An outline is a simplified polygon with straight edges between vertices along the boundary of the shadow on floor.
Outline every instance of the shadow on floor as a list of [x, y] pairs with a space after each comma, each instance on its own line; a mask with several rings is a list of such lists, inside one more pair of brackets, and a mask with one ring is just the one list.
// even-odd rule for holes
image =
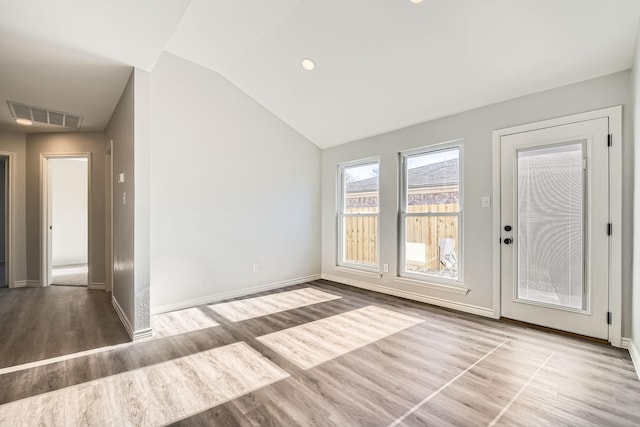
[[87, 350], [129, 342], [129, 338], [111, 304], [111, 294], [101, 291], [92, 291], [82, 287], [53, 286], [44, 288], [0, 289], [0, 324], [7, 326], [0, 329], [0, 368], [41, 360]]

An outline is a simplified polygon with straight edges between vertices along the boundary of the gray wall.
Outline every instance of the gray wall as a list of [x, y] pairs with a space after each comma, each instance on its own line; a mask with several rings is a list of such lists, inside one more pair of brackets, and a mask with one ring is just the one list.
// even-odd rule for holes
[[[151, 301], [154, 310], [191, 305], [223, 294], [320, 274], [320, 149], [218, 74], [167, 53], [163, 53], [151, 75]], [[252, 263], [259, 263], [260, 272], [252, 273]]]
[[[492, 130], [622, 104], [624, 108], [623, 127], [623, 230], [631, 230], [632, 224], [633, 169], [631, 129], [632, 117], [630, 110], [630, 71], [619, 73], [511, 100], [335, 147], [323, 150], [322, 191], [322, 272], [326, 274], [449, 301], [481, 308], [491, 309], [493, 296], [492, 253], [492, 209], [481, 208], [481, 196], [492, 195]], [[396, 283], [392, 280], [397, 270], [398, 151], [464, 138], [464, 220], [465, 286], [471, 290], [467, 295], [459, 295], [438, 290]], [[381, 202], [380, 227], [380, 262], [389, 264], [390, 272], [377, 279], [336, 270], [336, 170], [338, 163], [380, 155], [380, 180]], [[623, 336], [629, 336], [631, 325], [631, 289], [632, 237], [630, 233], [623, 233], [623, 270], [622, 274], [623, 302]]]
[[[149, 116], [150, 89], [149, 74], [138, 69], [134, 69], [105, 131], [106, 141], [112, 143], [113, 176], [111, 184], [113, 188], [113, 252], [114, 260], [113, 283], [113, 298], [118, 302], [131, 326], [134, 339], [142, 337], [150, 326], [149, 233]], [[120, 172], [124, 174], [124, 183], [117, 183]]]
[[104, 250], [105, 246], [104, 171], [104, 155], [105, 147], [104, 134], [100, 132], [80, 132], [74, 133], [34, 134], [27, 135], [26, 164], [26, 215], [27, 229], [26, 238], [28, 279], [33, 281], [41, 280], [40, 235], [40, 223], [41, 201], [40, 187], [41, 179], [41, 154], [62, 154], [91, 153], [91, 204], [89, 208], [91, 245], [89, 249], [91, 279], [93, 284], [103, 285], [105, 281], [105, 257]]
[[[134, 77], [132, 73], [107, 127], [105, 131], [105, 138], [107, 142], [112, 141], [113, 175], [112, 179], [113, 195], [113, 250], [114, 262], [112, 295], [122, 309], [131, 326], [135, 325], [134, 262], [134, 125]], [[118, 183], [117, 178], [119, 173], [125, 173], [125, 183]], [[126, 192], [126, 204], [122, 204], [122, 197]]]
[[13, 199], [10, 203], [10, 207], [13, 217], [13, 235], [14, 259], [9, 261], [13, 266], [13, 278], [14, 282], [23, 282], [27, 280], [27, 262], [26, 239], [26, 196], [25, 192], [26, 182], [26, 135], [21, 133], [0, 131], [0, 151], [14, 153], [14, 164], [10, 165], [10, 179], [14, 181], [11, 185], [14, 191]]

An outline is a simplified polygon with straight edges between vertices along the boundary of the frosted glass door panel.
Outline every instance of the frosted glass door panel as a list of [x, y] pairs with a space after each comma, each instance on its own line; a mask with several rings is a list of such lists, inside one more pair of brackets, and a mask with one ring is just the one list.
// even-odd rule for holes
[[584, 141], [517, 150], [517, 233], [515, 241], [517, 245], [517, 299], [581, 310], [585, 309], [585, 196]]

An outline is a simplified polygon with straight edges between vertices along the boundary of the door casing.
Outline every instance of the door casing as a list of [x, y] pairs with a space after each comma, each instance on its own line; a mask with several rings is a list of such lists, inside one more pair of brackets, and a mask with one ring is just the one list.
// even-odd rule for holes
[[14, 271], [15, 260], [14, 231], [14, 214], [15, 180], [16, 176], [15, 165], [15, 152], [10, 152], [0, 151], [0, 156], [6, 157], [5, 194], [5, 278], [7, 287], [11, 288], [16, 287]]
[[41, 173], [40, 186], [41, 201], [40, 206], [40, 254], [41, 262], [40, 283], [42, 287], [49, 286], [51, 279], [50, 275], [51, 271], [51, 240], [49, 230], [50, 203], [49, 162], [50, 159], [81, 158], [87, 158], [87, 181], [88, 189], [87, 210], [88, 220], [87, 225], [88, 229], [87, 250], [87, 264], [88, 268], [87, 281], [87, 289], [91, 289], [92, 285], [92, 217], [91, 213], [92, 201], [92, 153], [88, 152], [81, 152], [79, 153], [56, 153], [54, 154], [42, 153], [40, 157], [40, 169]]
[[612, 224], [612, 233], [610, 239], [609, 266], [609, 311], [611, 315], [611, 324], [609, 324], [609, 341], [613, 346], [621, 347], [622, 343], [621, 329], [622, 325], [622, 293], [621, 284], [622, 262], [622, 130], [622, 105], [607, 108], [497, 130], [493, 132], [493, 280], [493, 318], [500, 318], [501, 314], [501, 167], [501, 137], [508, 135], [601, 118], [607, 118], [609, 122], [609, 131], [613, 142], [609, 149], [610, 193], [609, 217]]

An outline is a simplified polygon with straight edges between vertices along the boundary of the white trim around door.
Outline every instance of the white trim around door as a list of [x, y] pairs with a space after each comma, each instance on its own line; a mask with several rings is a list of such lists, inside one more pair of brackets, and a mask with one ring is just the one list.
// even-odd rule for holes
[[18, 284], [15, 280], [14, 270], [15, 262], [14, 229], [15, 211], [16, 207], [15, 198], [15, 189], [16, 173], [15, 160], [16, 152], [10, 152], [0, 151], [0, 155], [7, 158], [6, 168], [7, 168], [6, 178], [9, 180], [5, 184], [7, 192], [5, 202], [8, 206], [8, 210], [5, 205], [6, 212], [5, 225], [6, 229], [5, 240], [5, 265], [6, 283], [9, 288], [20, 287], [23, 281]]
[[609, 257], [609, 311], [611, 315], [611, 322], [609, 326], [609, 341], [613, 346], [620, 347], [622, 343], [621, 335], [622, 323], [622, 292], [621, 288], [622, 260], [622, 235], [621, 231], [622, 217], [622, 106], [615, 106], [598, 110], [532, 123], [497, 130], [493, 132], [493, 257], [493, 318], [500, 318], [501, 314], [501, 156], [501, 138], [508, 135], [558, 126], [601, 118], [607, 118], [609, 122], [609, 130], [612, 144], [609, 150], [610, 187], [609, 191], [610, 197], [609, 216], [612, 228]]
[[50, 209], [49, 205], [50, 195], [48, 160], [53, 159], [78, 158], [87, 158], [87, 184], [88, 188], [87, 211], [88, 218], [87, 225], [88, 229], [87, 250], [87, 264], [88, 268], [87, 283], [87, 289], [91, 288], [92, 283], [92, 217], [91, 213], [92, 201], [92, 152], [80, 152], [78, 153], [41, 153], [40, 158], [40, 256], [41, 263], [40, 282], [42, 287], [49, 286], [50, 282], [49, 274], [50, 270], [50, 233], [48, 232]]

